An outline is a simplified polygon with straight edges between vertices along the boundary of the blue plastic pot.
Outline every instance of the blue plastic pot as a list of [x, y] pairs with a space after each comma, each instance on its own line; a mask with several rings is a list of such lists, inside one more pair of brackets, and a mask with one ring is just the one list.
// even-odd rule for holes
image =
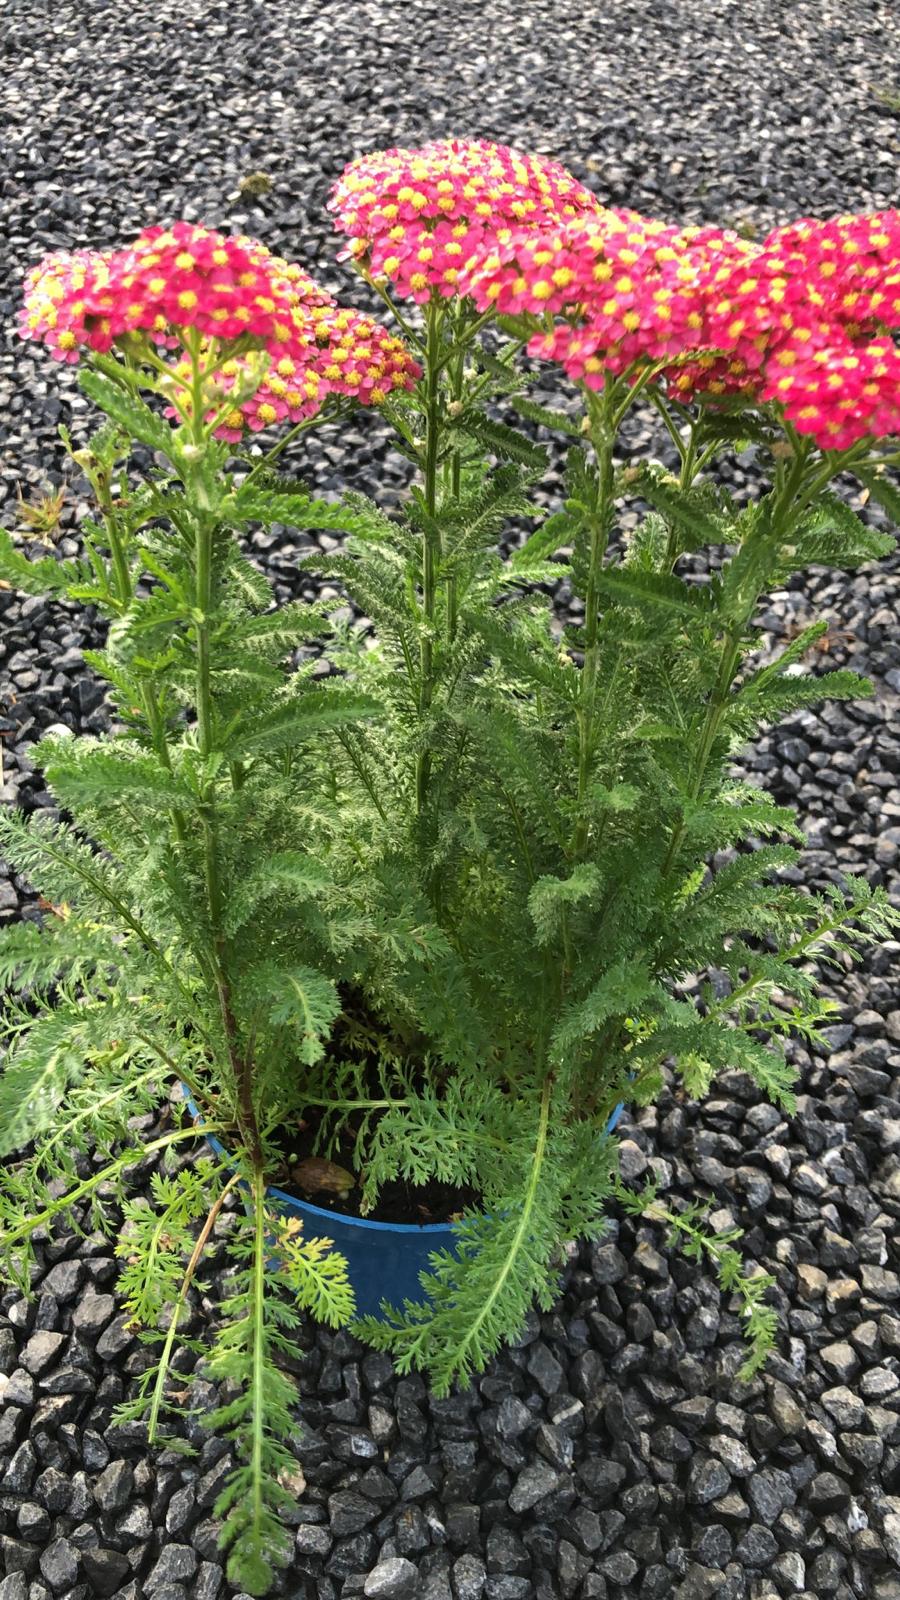
[[[429, 1269], [429, 1257], [435, 1250], [453, 1248], [455, 1224], [395, 1224], [348, 1216], [298, 1199], [277, 1187], [269, 1186], [266, 1194], [284, 1214], [300, 1216], [308, 1237], [329, 1237], [347, 1261], [358, 1314], [379, 1315], [382, 1299], [401, 1306], [405, 1299], [418, 1300], [423, 1297], [419, 1274]], [[624, 1108], [619, 1102], [607, 1122], [607, 1134], [615, 1129]], [[213, 1135], [206, 1135], [207, 1142], [216, 1154], [227, 1157], [227, 1151]], [[200, 1114], [189, 1093], [184, 1089], [185, 1100], [193, 1116], [199, 1118]]]

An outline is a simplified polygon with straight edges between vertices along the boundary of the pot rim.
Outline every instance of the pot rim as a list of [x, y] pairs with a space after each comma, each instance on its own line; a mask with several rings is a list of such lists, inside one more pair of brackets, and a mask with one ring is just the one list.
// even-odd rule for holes
[[[324, 1208], [290, 1194], [274, 1185], [266, 1185], [266, 1193], [280, 1203], [331, 1223], [340, 1222], [344, 1226], [419, 1237], [423, 1235], [451, 1235], [458, 1227], [458, 1223], [451, 1222], [427, 1224], [383, 1222]], [[202, 1115], [187, 1087], [182, 1083], [181, 1088], [183, 1098], [194, 1121], [201, 1121]], [[215, 1135], [208, 1132], [202, 1135], [215, 1153], [230, 1160], [229, 1153]], [[619, 1102], [609, 1117], [606, 1127], [607, 1136], [613, 1132], [624, 1109], [624, 1102]]]

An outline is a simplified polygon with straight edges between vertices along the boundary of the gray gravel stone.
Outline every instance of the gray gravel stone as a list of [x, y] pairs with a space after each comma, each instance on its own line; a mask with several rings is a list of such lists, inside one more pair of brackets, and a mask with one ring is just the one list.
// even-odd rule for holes
[[412, 1600], [418, 1585], [418, 1570], [412, 1562], [403, 1557], [389, 1557], [376, 1565], [365, 1580], [364, 1593], [368, 1600]]
[[690, 1470], [688, 1480], [688, 1500], [694, 1504], [707, 1505], [729, 1490], [731, 1480], [729, 1471], [722, 1462], [709, 1458], [694, 1461]]
[[100, 1509], [107, 1514], [123, 1509], [127, 1504], [132, 1491], [134, 1480], [134, 1468], [130, 1461], [120, 1458], [110, 1462], [93, 1485], [94, 1496]]
[[61, 1333], [42, 1330], [34, 1333], [26, 1344], [21, 1354], [20, 1361], [25, 1370], [35, 1377], [39, 1376], [52, 1366], [66, 1341], [65, 1336]]
[[73, 1587], [77, 1579], [80, 1559], [80, 1553], [70, 1541], [64, 1538], [56, 1538], [41, 1554], [39, 1563], [42, 1574], [52, 1589], [56, 1592]]
[[221, 1566], [204, 1560], [200, 1566], [191, 1587], [191, 1600], [216, 1600], [222, 1587], [224, 1576]]
[[43, 1291], [51, 1293], [61, 1306], [74, 1299], [83, 1280], [84, 1266], [78, 1259], [61, 1261], [52, 1266], [43, 1280], [41, 1287]]
[[769, 1413], [777, 1425], [780, 1433], [785, 1436], [791, 1437], [801, 1432], [805, 1422], [803, 1411], [789, 1389], [783, 1383], [775, 1382], [772, 1386], [769, 1398]]
[[559, 1475], [546, 1461], [538, 1460], [520, 1473], [508, 1497], [508, 1503], [511, 1510], [518, 1514], [529, 1510], [558, 1487], [561, 1480]]
[[8, 1464], [2, 1478], [2, 1488], [9, 1494], [26, 1495], [31, 1489], [37, 1469], [37, 1459], [34, 1448], [30, 1440], [25, 1440], [17, 1449]]
[[456, 1600], [480, 1600], [485, 1588], [487, 1575], [483, 1561], [476, 1554], [468, 1553], [461, 1556], [453, 1563], [452, 1580]]
[[330, 1496], [328, 1500], [329, 1519], [334, 1536], [340, 1538], [359, 1532], [375, 1519], [379, 1513], [378, 1506], [368, 1499], [352, 1490], [341, 1490]]
[[861, 1398], [846, 1386], [840, 1385], [824, 1391], [821, 1397], [822, 1406], [840, 1427], [852, 1429], [861, 1427], [866, 1417], [866, 1407]]
[[102, 1547], [85, 1549], [82, 1556], [82, 1563], [85, 1576], [95, 1593], [101, 1596], [109, 1596], [115, 1593], [125, 1581], [131, 1569], [127, 1556], [117, 1551]]
[[78, 1334], [87, 1340], [95, 1341], [111, 1319], [115, 1311], [115, 1300], [111, 1294], [98, 1294], [91, 1291], [80, 1300], [73, 1313], [73, 1327]]
[[319, 1524], [305, 1524], [297, 1529], [295, 1540], [295, 1547], [299, 1555], [313, 1555], [325, 1558], [329, 1553], [333, 1544], [333, 1537], [328, 1528]]
[[164, 1547], [155, 1565], [144, 1584], [148, 1594], [161, 1590], [165, 1586], [190, 1580], [195, 1576], [198, 1565], [198, 1557], [196, 1552], [191, 1546], [171, 1541]]

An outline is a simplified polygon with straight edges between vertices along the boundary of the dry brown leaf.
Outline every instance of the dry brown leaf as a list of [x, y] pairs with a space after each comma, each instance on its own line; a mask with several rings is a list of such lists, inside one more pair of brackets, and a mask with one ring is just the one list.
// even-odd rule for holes
[[320, 1157], [309, 1157], [292, 1166], [290, 1170], [293, 1181], [306, 1193], [327, 1193], [345, 1196], [355, 1187], [355, 1178], [349, 1171], [330, 1161]]

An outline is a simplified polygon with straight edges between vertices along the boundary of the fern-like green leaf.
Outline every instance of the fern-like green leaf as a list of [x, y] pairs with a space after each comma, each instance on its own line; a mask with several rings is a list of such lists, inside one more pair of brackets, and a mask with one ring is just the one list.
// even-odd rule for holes
[[0, 1073], [0, 1158], [7, 1157], [50, 1127], [68, 1089], [88, 1070], [91, 1055], [116, 1045], [127, 1034], [129, 1019], [127, 1011], [111, 1005], [72, 1001], [40, 1015], [12, 1042]]
[[231, 760], [275, 753], [286, 748], [296, 748], [305, 740], [331, 727], [336, 727], [375, 716], [380, 709], [376, 700], [328, 683], [316, 690], [297, 695], [252, 720], [238, 726], [227, 742], [227, 755]]
[[547, 944], [558, 931], [568, 908], [596, 898], [602, 884], [602, 878], [597, 866], [585, 863], [576, 867], [566, 878], [542, 877], [533, 884], [528, 897], [528, 907], [535, 926], [539, 943]]
[[704, 589], [690, 586], [678, 578], [627, 567], [605, 567], [599, 575], [599, 584], [602, 591], [619, 604], [641, 606], [648, 605], [666, 611], [680, 613], [693, 618], [711, 613], [710, 594]]
[[85, 394], [113, 421], [124, 429], [130, 438], [137, 439], [151, 450], [160, 452], [171, 458], [175, 439], [175, 431], [133, 391], [129, 391], [99, 371], [84, 368], [79, 375], [79, 384]]
[[309, 967], [298, 966], [282, 969], [271, 962], [252, 970], [249, 976], [253, 991], [267, 997], [267, 1018], [273, 1025], [300, 1030], [299, 1055], [306, 1064], [313, 1065], [324, 1053], [325, 1043], [340, 1009], [340, 1001], [335, 985], [331, 979]]
[[66, 592], [71, 584], [78, 581], [79, 575], [71, 564], [58, 561], [52, 555], [31, 559], [15, 544], [9, 532], [5, 529], [0, 528], [0, 581], [21, 593], [32, 595]]

